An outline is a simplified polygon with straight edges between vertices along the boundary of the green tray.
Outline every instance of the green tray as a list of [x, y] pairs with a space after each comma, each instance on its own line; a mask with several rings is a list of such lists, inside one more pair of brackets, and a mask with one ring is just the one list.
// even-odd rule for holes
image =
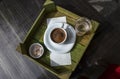
[[[58, 77], [62, 79], [69, 79], [70, 76], [75, 69], [82, 57], [86, 49], [94, 35], [96, 30], [98, 27], [99, 23], [93, 20], [91, 20], [92, 25], [93, 27], [90, 33], [81, 37], [77, 37], [76, 42], [72, 50], [70, 51], [71, 53], [72, 64], [68, 66], [64, 66], [52, 67], [50, 65], [50, 57], [49, 59], [50, 54], [46, 47], [45, 48], [43, 41], [44, 43], [43, 36], [44, 38], [44, 33], [47, 27], [47, 23], [46, 22], [47, 18], [51, 18], [55, 17], [66, 16], [67, 20], [67, 24], [68, 23], [73, 26], [75, 26], [75, 21], [80, 18], [81, 18], [81, 17], [67, 10], [60, 7], [61, 6], [56, 6], [53, 1], [47, 0], [44, 5], [42, 10], [37, 18], [29, 31], [26, 36], [22, 44], [21, 42], [20, 44], [17, 49], [17, 50], [25, 56], [27, 57], [34, 62], [39, 65], [46, 69]], [[41, 58], [37, 59], [34, 59], [30, 57], [28, 52], [29, 46], [33, 43], [37, 43], [35, 42], [40, 43], [44, 46], [45, 50], [44, 54]]]

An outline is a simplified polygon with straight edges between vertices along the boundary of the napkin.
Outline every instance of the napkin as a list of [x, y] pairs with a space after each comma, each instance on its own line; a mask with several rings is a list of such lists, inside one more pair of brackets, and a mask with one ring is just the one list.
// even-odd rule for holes
[[[51, 66], [60, 66], [67, 65], [71, 65], [71, 56], [70, 52], [64, 54], [52, 53], [51, 51], [50, 56], [50, 62]], [[63, 17], [49, 18], [47, 20], [47, 25], [48, 27], [46, 28], [50, 28], [50, 25], [54, 23], [66, 23], [66, 16], [63, 16]], [[62, 50], [62, 49], [61, 48], [61, 50]]]
[[63, 54], [51, 53], [50, 56], [50, 60], [51, 66], [56, 66], [69, 65], [71, 64], [71, 56], [70, 52], [68, 53]]
[[49, 18], [47, 20], [47, 25], [49, 25], [55, 23], [66, 23], [66, 16], [61, 17], [51, 18]]

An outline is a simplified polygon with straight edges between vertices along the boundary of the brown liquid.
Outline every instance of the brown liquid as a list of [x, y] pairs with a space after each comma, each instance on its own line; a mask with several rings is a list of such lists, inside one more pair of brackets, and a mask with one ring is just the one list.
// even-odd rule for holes
[[61, 29], [57, 28], [53, 30], [51, 34], [51, 38], [54, 42], [59, 43], [63, 41], [64, 41], [65, 37], [65, 32]]

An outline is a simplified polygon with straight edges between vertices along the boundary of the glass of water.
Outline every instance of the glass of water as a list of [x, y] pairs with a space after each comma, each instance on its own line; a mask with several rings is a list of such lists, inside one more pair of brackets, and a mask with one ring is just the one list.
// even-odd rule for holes
[[76, 34], [79, 36], [82, 36], [89, 32], [92, 28], [91, 21], [89, 19], [83, 17], [79, 18], [76, 22], [75, 27]]

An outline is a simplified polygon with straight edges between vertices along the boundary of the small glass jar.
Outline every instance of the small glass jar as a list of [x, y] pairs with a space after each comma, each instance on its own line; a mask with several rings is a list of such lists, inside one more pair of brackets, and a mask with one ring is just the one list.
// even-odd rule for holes
[[89, 32], [92, 28], [91, 21], [88, 19], [84, 17], [82, 17], [76, 21], [75, 28], [76, 33], [78, 36], [82, 36]]

